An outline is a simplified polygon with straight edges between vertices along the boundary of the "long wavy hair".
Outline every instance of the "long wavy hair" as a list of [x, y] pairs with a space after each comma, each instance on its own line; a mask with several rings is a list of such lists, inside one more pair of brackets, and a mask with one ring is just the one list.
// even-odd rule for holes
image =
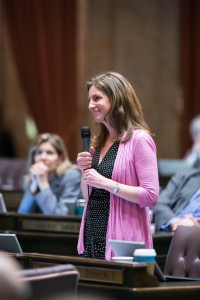
[[[48, 133], [45, 133], [38, 135], [34, 141], [33, 142], [30, 148], [27, 162], [27, 166], [28, 170], [30, 169], [31, 165], [35, 163], [35, 152], [40, 145], [44, 143], [49, 142], [55, 149], [62, 161], [57, 167], [55, 171], [57, 175], [63, 175], [68, 169], [73, 168], [77, 168], [77, 165], [72, 163], [69, 159], [68, 153], [63, 140], [59, 135], [55, 134]], [[31, 175], [27, 174], [28, 177]], [[26, 179], [30, 179], [28, 178], [26, 178]]]
[[[124, 76], [118, 73], [114, 72], [106, 72], [106, 73], [98, 75], [89, 80], [86, 84], [87, 89], [88, 93], [90, 89], [93, 85], [94, 86], [108, 96], [111, 106], [109, 113], [109, 117], [110, 125], [117, 130], [119, 134], [117, 140], [122, 141], [126, 141], [132, 136], [133, 130], [138, 129], [142, 129], [146, 131], [150, 134], [150, 130], [147, 124], [144, 119], [142, 110], [141, 105], [132, 86]], [[91, 144], [95, 147], [100, 147], [104, 145], [106, 141], [107, 137], [109, 133], [105, 125], [101, 123], [98, 124], [99, 128], [99, 134], [93, 137]]]

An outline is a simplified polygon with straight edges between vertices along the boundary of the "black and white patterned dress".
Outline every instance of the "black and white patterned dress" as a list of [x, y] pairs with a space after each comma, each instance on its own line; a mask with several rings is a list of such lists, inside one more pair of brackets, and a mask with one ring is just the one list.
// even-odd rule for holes
[[[106, 234], [107, 230], [109, 214], [110, 200], [110, 193], [103, 189], [93, 188], [90, 197], [87, 209], [85, 222], [84, 237], [84, 242], [85, 250], [82, 257], [101, 259], [105, 259]], [[99, 149], [95, 152], [93, 159], [92, 167], [96, 170], [102, 175], [108, 178], [111, 178], [116, 157], [119, 145], [119, 142], [117, 141], [110, 147], [100, 164], [99, 163], [100, 152]]]

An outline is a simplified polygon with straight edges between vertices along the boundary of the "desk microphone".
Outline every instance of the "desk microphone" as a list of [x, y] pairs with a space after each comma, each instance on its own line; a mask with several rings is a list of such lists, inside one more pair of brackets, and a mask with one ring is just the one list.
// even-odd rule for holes
[[81, 133], [83, 148], [84, 151], [88, 151], [89, 153], [90, 145], [90, 140], [91, 132], [89, 127], [85, 126], [81, 128]]

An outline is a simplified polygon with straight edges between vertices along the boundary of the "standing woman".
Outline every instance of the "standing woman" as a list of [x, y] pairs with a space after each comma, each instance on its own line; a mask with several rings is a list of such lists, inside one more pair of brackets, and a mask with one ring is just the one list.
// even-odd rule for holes
[[154, 207], [157, 201], [159, 192], [159, 185], [157, 165], [156, 147], [150, 133], [149, 126], [145, 123], [140, 103], [131, 85], [126, 78], [119, 74], [114, 72], [108, 72], [93, 78], [87, 82], [89, 109], [96, 123], [99, 124], [99, 131], [98, 135], [94, 136], [91, 142], [90, 152], [80, 152], [77, 157], [77, 164], [82, 173], [81, 187], [86, 203], [79, 234], [78, 251], [84, 257], [110, 260], [114, 254], [111, 250], [108, 239], [124, 240], [144, 242], [147, 248], [151, 248], [153, 245], [152, 241], [151, 226], [149, 208]]
[[31, 146], [28, 161], [28, 173], [25, 178], [24, 191], [23, 198], [18, 209], [18, 213], [40, 213], [52, 215], [69, 215], [68, 202], [74, 203], [77, 199], [82, 198], [80, 183], [81, 183], [81, 173], [77, 166], [77, 165], [71, 163], [68, 157], [67, 151], [63, 140], [58, 134], [44, 133], [37, 137]]

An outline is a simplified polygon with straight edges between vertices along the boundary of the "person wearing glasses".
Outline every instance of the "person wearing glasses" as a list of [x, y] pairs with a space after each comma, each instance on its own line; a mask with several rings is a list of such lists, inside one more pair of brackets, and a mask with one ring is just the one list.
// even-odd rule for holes
[[69, 211], [68, 206], [70, 202], [73, 203], [82, 197], [82, 194], [80, 186], [81, 177], [81, 173], [76, 164], [72, 164], [68, 157], [67, 151], [64, 142], [60, 136], [56, 134], [44, 133], [37, 137], [31, 146], [28, 159], [28, 171], [24, 181], [24, 195], [18, 209], [18, 213], [39, 213], [53, 215], [68, 215]]

